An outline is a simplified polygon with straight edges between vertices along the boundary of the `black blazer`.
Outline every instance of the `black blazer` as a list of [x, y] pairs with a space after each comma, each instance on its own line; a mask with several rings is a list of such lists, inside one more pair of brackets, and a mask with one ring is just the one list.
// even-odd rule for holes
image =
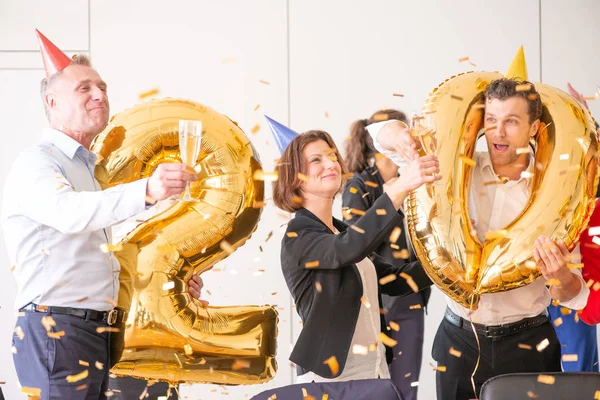
[[[342, 196], [342, 203], [343, 209], [355, 209], [361, 211], [365, 211], [373, 206], [376, 200], [384, 193], [383, 189], [384, 181], [380, 173], [376, 167], [368, 167], [360, 173], [355, 173], [348, 181], [344, 189]], [[395, 244], [401, 249], [407, 249], [411, 252], [408, 259], [397, 258], [393, 257], [393, 252], [399, 251], [391, 246], [394, 244], [389, 241], [389, 236], [385, 236], [384, 240], [375, 251], [379, 255], [391, 264], [401, 266], [406, 263], [416, 261], [417, 259], [413, 250], [405, 229], [402, 218], [397, 225], [401, 230], [401, 234]], [[356, 224], [360, 216], [358, 213], [343, 213], [351, 218], [345, 218], [345, 222], [350, 225]], [[422, 298], [424, 306], [427, 306], [431, 293], [431, 288], [427, 288], [419, 292]], [[384, 295], [383, 302], [385, 308], [391, 310], [397, 297], [389, 297]], [[365, 182], [370, 182], [369, 186]]]
[[[345, 223], [334, 218], [332, 223], [340, 232], [337, 236], [317, 217], [306, 209], [299, 209], [288, 225], [286, 234], [282, 240], [281, 261], [284, 278], [295, 302], [297, 311], [303, 322], [302, 330], [289, 359], [297, 365], [299, 374], [311, 371], [322, 377], [331, 378], [339, 376], [343, 371], [356, 325], [363, 295], [361, 277], [355, 264], [368, 256], [375, 266], [378, 278], [402, 272], [409, 274], [420, 289], [432, 284], [419, 262], [408, 263], [400, 267], [391, 265], [373, 252], [402, 218], [387, 195], [382, 195], [355, 225], [360, 231], [349, 229]], [[395, 295], [406, 295], [414, 293], [403, 277], [399, 277], [386, 285], [379, 285], [379, 292]], [[328, 365], [323, 363], [334, 355], [339, 364], [339, 372], [334, 376]], [[382, 332], [385, 332], [385, 323], [382, 316]], [[317, 281], [321, 288], [320, 293], [316, 287]], [[387, 349], [390, 360], [392, 352]]]

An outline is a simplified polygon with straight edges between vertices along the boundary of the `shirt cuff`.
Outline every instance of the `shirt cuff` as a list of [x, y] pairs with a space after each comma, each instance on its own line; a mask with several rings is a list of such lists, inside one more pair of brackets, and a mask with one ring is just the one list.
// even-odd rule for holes
[[577, 274], [573, 274], [576, 278], [580, 280], [581, 284], [581, 288], [579, 293], [569, 301], [560, 302], [561, 305], [570, 309], [577, 310], [581, 310], [586, 306], [590, 292], [590, 290], [581, 276]]
[[146, 195], [147, 185], [149, 178], [144, 178], [123, 185], [124, 197], [127, 202], [126, 206], [120, 213], [117, 209], [114, 213], [120, 214], [122, 213], [123, 218], [119, 218], [119, 221], [124, 220], [145, 210], [146, 210]]
[[407, 164], [405, 160], [398, 154], [394, 151], [388, 150], [382, 147], [377, 140], [377, 138], [382, 128], [389, 123], [396, 120], [387, 120], [371, 124], [367, 126], [367, 130], [371, 137], [373, 141], [374, 146], [377, 151], [385, 156], [391, 160], [395, 164], [400, 167], [401, 170], [405, 168]]

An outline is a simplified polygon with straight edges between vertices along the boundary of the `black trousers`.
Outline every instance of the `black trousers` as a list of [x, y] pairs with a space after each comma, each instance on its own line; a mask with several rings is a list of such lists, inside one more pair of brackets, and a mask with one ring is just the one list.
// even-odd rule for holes
[[[531, 372], [561, 372], [561, 349], [554, 328], [550, 322], [505, 337], [489, 339], [478, 334], [481, 347], [480, 363], [474, 378], [477, 392], [479, 397], [482, 384], [489, 378], [508, 373]], [[475, 398], [471, 381], [471, 376], [475, 368], [479, 353], [474, 333], [458, 327], [444, 319], [441, 323], [435, 336], [432, 353], [439, 366], [446, 366], [445, 372], [436, 370], [437, 400], [466, 400]], [[549, 344], [541, 353], [536, 350], [536, 345], [548, 338]], [[460, 358], [450, 354], [450, 347], [461, 352]], [[523, 348], [529, 345], [530, 349]]]

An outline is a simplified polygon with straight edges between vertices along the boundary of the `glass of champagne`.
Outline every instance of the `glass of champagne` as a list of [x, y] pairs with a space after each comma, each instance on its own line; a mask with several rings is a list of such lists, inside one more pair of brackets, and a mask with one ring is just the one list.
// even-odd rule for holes
[[[202, 132], [202, 121], [194, 120], [179, 120], [179, 147], [181, 160], [183, 164], [195, 171], [195, 167], [200, 153]], [[190, 182], [187, 182], [185, 190], [180, 199], [180, 201], [191, 202], [196, 202], [200, 201], [191, 196], [190, 189]]]
[[[435, 118], [433, 113], [427, 113], [423, 115], [414, 114], [411, 121], [411, 136], [418, 139], [422, 149], [419, 152], [419, 156], [430, 155], [436, 155], [437, 147], [437, 142]], [[443, 183], [438, 181], [438, 182], [430, 183], [428, 184], [434, 186], [443, 185]]]

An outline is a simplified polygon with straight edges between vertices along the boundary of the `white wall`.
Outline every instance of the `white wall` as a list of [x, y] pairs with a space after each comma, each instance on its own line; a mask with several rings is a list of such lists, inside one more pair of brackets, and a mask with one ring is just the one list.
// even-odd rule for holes
[[[587, 96], [594, 94], [600, 63], [593, 46], [600, 33], [597, 18], [600, 13], [600, 3], [594, 0], [582, 0], [570, 3], [559, 0], [485, 2], [474, 0], [369, 0], [284, 0], [179, 0], [168, 3], [157, 0], [0, 0], [0, 135], [0, 185], [3, 185], [9, 165], [20, 150], [36, 142], [45, 123], [37, 86], [43, 75], [34, 30], [35, 26], [64, 50], [89, 52], [98, 71], [108, 83], [113, 114], [136, 103], [140, 93], [158, 87], [161, 96], [191, 98], [230, 116], [248, 133], [259, 152], [266, 171], [272, 168], [277, 154], [261, 115], [265, 113], [300, 131], [315, 127], [329, 131], [341, 147], [351, 122], [384, 107], [400, 108], [409, 114], [418, 109], [432, 88], [454, 74], [472, 69], [505, 71], [520, 44], [524, 44], [531, 81], [540, 80], [564, 89], [567, 79]], [[265, 389], [292, 383], [293, 371], [287, 358], [300, 327], [280, 272], [279, 257], [282, 217], [269, 205], [252, 240], [221, 264], [223, 271], [203, 274], [212, 304], [277, 304], [280, 312], [279, 337], [279, 373], [271, 383], [252, 387], [232, 387], [227, 389], [206, 385], [185, 386], [181, 395], [205, 399], [249, 397]], [[14, 324], [13, 299], [16, 294], [0, 232], [0, 373], [2, 388], [8, 399], [20, 398], [10, 352], [10, 338]], [[435, 398], [434, 374], [429, 365], [431, 344], [445, 306], [442, 295], [435, 289], [426, 323], [425, 353], [420, 383], [420, 399]], [[477, 66], [457, 62], [459, 58], [468, 56]], [[600, 116], [598, 102], [590, 102], [593, 111]], [[262, 128], [254, 136], [250, 131], [257, 122]], [[254, 273], [259, 269], [267, 270], [259, 277]], [[264, 243], [271, 230], [275, 235]]]

